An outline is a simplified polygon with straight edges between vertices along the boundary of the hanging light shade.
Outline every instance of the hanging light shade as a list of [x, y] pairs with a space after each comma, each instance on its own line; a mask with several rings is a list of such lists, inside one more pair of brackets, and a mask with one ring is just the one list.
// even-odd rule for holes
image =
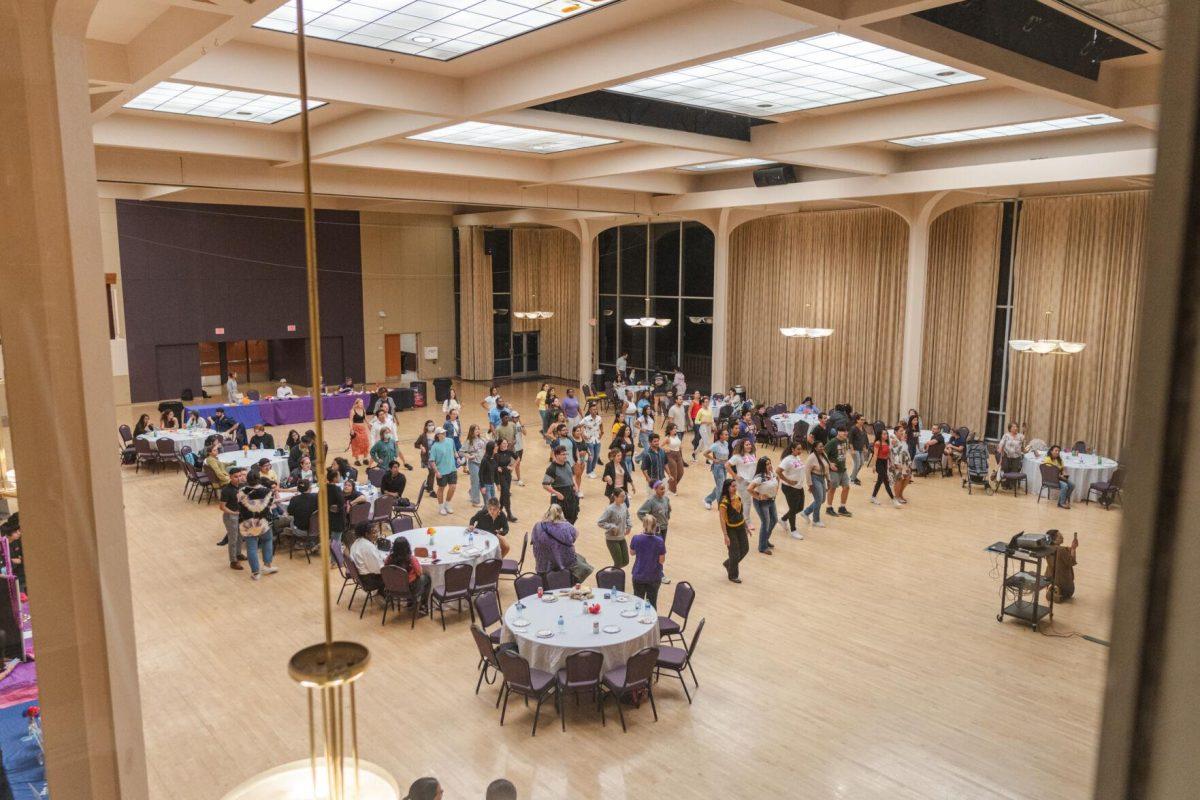
[[520, 319], [548, 319], [554, 317], [554, 312], [550, 311], [513, 311], [513, 317]]
[[713, 317], [709, 316], [689, 316], [688, 319], [693, 324], [702, 325], [700, 324], [713, 325]]
[[[804, 338], [811, 339], [824, 338], [833, 334], [834, 329], [830, 328], [802, 327], [781, 327], [779, 330], [782, 335], [789, 338]], [[812, 304], [806, 304], [805, 308], [810, 309]]]
[[[1040, 355], [1067, 355], [1076, 354], [1085, 349], [1087, 343], [1072, 342], [1054, 338], [1042, 338], [1037, 340], [1017, 339], [1009, 339], [1009, 345], [1012, 350], [1019, 352], [1028, 352]], [[1045, 312], [1047, 330], [1049, 330], [1051, 311]]]
[[657, 318], [648, 316], [637, 318], [625, 318], [624, 323], [630, 327], [640, 327], [644, 328], [659, 327], [665, 327], [671, 325], [672, 319], [668, 318]]

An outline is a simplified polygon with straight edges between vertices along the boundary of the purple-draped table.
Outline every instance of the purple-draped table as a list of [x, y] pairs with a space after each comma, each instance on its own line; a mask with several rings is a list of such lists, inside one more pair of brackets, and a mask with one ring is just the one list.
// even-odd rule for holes
[[[274, 426], [283, 425], [291, 425], [314, 421], [312, 397], [296, 397], [287, 399], [262, 400], [258, 402], [260, 413], [265, 424]], [[348, 418], [355, 400], [362, 399], [365, 408], [371, 396], [365, 393], [348, 393], [336, 395], [326, 395], [322, 397], [323, 417], [328, 420]]]

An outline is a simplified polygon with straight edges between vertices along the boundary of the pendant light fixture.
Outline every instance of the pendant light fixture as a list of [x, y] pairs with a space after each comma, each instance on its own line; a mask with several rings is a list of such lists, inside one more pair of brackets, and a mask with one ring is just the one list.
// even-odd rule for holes
[[[299, 651], [289, 660], [288, 674], [308, 692], [309, 759], [288, 763], [255, 776], [225, 795], [225, 800], [398, 800], [400, 787], [381, 767], [359, 760], [355, 684], [369, 666], [370, 653], [362, 644], [333, 639], [330, 570], [327, 564], [320, 570], [324, 621], [324, 640]], [[296, 8], [298, 72], [301, 113], [301, 170], [303, 181], [305, 250], [311, 375], [321, 375], [321, 345], [317, 266], [306, 61], [304, 0], [294, 0]], [[319, 553], [330, 553], [329, 504], [327, 492], [318, 492]], [[312, 393], [315, 441], [324, 442], [322, 396], [317, 390]], [[318, 726], [315, 705], [319, 695], [320, 719]]]
[[[528, 319], [532, 320], [549, 319], [553, 317], [555, 312], [547, 310], [534, 310], [530, 311], [513, 311], [513, 316], [518, 319]], [[531, 298], [536, 307], [537, 301], [536, 295], [532, 295]]]
[[[802, 327], [781, 327], [779, 330], [782, 335], [789, 338], [798, 338], [813, 339], [829, 337], [834, 333], [834, 329], [830, 328]], [[806, 309], [811, 308], [811, 304], [805, 304]]]
[[[1074, 355], [1085, 349], [1086, 343], [1066, 341], [1061, 339], [1049, 338], [1042, 338], [1035, 340], [1013, 339], [1009, 340], [1010, 348], [1018, 352], [1026, 352], [1041, 355]], [[1048, 335], [1050, 328], [1051, 311], [1047, 310], [1045, 314], [1046, 319], [1045, 326]]]

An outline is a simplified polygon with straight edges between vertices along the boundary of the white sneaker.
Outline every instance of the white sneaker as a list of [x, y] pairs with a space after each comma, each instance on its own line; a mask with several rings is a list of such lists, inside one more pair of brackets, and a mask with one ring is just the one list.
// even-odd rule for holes
[[453, 510], [449, 503], [445, 503], [444, 506], [445, 510], [448, 515], [453, 513]]
[[590, 479], [596, 479], [597, 475], [593, 472], [589, 472], [588, 474], [587, 472], [587, 477]]
[[706, 500], [705, 499], [704, 504], [706, 510], [712, 510], [712, 503]]
[[577, 491], [577, 497], [582, 500], [585, 496], [585, 494], [581, 491]]
[[259, 581], [261, 576], [261, 573], [253, 573], [250, 578], [254, 581]]
[[876, 497], [873, 496], [869, 498], [870, 503], [876, 505], [881, 505]]
[[812, 518], [805, 512], [801, 512], [801, 515], [807, 523], [811, 526], [813, 522]]
[[661, 583], [665, 585], [671, 583], [671, 579], [668, 577], [664, 575], [661, 580]]
[[799, 540], [803, 540], [804, 538], [803, 534], [796, 530], [790, 532], [791, 538]]
[[472, 501], [471, 506], [476, 508], [480, 508], [484, 505], [483, 504], [482, 502], [478, 502]]
[[522, 480], [518, 480], [517, 485], [522, 487], [526, 486], [525, 482]]
[[438, 513], [441, 515], [448, 515], [449, 512], [446, 509], [445, 505], [438, 505]]
[[814, 527], [817, 527], [822, 528], [826, 527], [824, 523], [823, 522], [818, 520], [812, 523]]
[[898, 508], [901, 508], [903, 505], [899, 500], [893, 499], [892, 502], [893, 505]]
[[274, 574], [278, 573], [279, 569], [272, 566], [266, 566], [261, 569], [262, 574]]

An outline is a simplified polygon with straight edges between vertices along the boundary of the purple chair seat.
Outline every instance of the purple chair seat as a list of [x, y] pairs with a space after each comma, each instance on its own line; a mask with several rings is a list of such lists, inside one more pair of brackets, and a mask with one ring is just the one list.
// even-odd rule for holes
[[682, 630], [680, 625], [673, 618], [658, 616], [660, 635], [663, 637], [680, 634]]
[[495, 630], [487, 634], [487, 635], [493, 646], [499, 646], [500, 642], [501, 629], [499, 628]]
[[1103, 492], [1108, 491], [1112, 486], [1111, 482], [1107, 481], [1101, 481], [1097, 482], [1092, 482], [1088, 488]]
[[532, 691], [540, 693], [550, 685], [555, 682], [556, 678], [555, 674], [530, 667], [530, 677]]
[[509, 575], [507, 574], [515, 575], [520, 574], [520, 565], [518, 561], [505, 558], [502, 562], [501, 574]]
[[626, 665], [613, 668], [604, 674], [602, 681], [606, 686], [615, 691], [623, 690], [626, 677]]
[[686, 664], [687, 658], [687, 651], [681, 648], [666, 646], [661, 646], [657, 662], [659, 666], [664, 666], [671, 669], [682, 670]]

